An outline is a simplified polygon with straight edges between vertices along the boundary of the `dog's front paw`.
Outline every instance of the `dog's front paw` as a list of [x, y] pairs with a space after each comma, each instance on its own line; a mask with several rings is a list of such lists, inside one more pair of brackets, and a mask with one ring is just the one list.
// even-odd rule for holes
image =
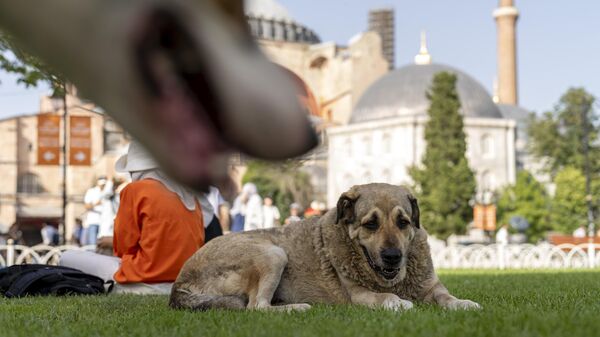
[[479, 304], [470, 300], [465, 300], [457, 299], [450, 302], [445, 305], [445, 308], [452, 310], [477, 310], [482, 309], [482, 306]]
[[381, 305], [384, 309], [389, 310], [397, 311], [408, 310], [412, 308], [413, 307], [413, 303], [407, 300], [404, 300], [398, 297], [397, 295], [393, 294], [385, 294], [386, 296]]

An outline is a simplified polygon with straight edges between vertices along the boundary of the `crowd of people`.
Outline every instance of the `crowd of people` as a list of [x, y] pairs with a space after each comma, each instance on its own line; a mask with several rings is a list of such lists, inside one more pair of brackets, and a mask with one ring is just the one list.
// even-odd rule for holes
[[132, 142], [127, 153], [118, 160], [115, 166], [116, 171], [128, 175], [130, 179], [123, 181], [102, 176], [98, 178], [95, 185], [86, 192], [84, 199], [86, 210], [74, 235], [74, 239], [82, 245], [96, 245], [96, 252], [80, 250], [68, 250], [62, 254], [60, 265], [75, 268], [104, 279], [116, 282], [115, 293], [159, 294], [168, 293], [181, 268], [187, 259], [207, 242], [225, 233], [270, 228], [291, 224], [305, 217], [320, 215], [324, 210], [324, 204], [315, 202], [302, 213], [302, 208], [297, 202], [290, 205], [289, 217], [282, 219], [280, 210], [275, 205], [271, 196], [261, 197], [254, 183], [244, 184], [239, 195], [235, 198], [230, 208], [218, 189], [212, 186], [204, 193], [195, 192], [171, 179], [163, 172], [144, 148], [138, 142]]
[[320, 215], [324, 212], [326, 204], [313, 201], [303, 214], [301, 204], [294, 202], [289, 207], [289, 216], [283, 220], [281, 217], [281, 212], [274, 203], [272, 196], [266, 196], [263, 198], [258, 194], [257, 187], [252, 183], [245, 183], [241, 192], [235, 199], [230, 214], [232, 220], [230, 230], [236, 232], [248, 230], [272, 228], [299, 221], [304, 217]]

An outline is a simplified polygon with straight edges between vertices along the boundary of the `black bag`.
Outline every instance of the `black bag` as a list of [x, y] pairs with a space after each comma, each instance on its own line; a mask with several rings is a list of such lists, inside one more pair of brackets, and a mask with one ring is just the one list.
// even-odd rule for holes
[[105, 291], [105, 281], [96, 276], [84, 273], [76, 269], [66, 267], [35, 264], [27, 265], [16, 265], [6, 268], [0, 270], [0, 293], [7, 297], [17, 297], [39, 295], [68, 295], [72, 294], [93, 295], [102, 294], [111, 290], [112, 284]]

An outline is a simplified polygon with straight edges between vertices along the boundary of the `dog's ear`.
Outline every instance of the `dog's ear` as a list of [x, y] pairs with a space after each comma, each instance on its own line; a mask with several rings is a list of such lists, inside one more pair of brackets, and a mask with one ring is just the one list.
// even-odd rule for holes
[[353, 188], [341, 195], [337, 203], [336, 210], [336, 223], [348, 224], [353, 223], [356, 217], [354, 206], [355, 208], [355, 203], [359, 196], [359, 195]]
[[418, 228], [420, 228], [420, 212], [417, 199], [411, 194], [408, 194], [408, 198], [410, 202], [411, 206], [411, 223], [417, 227]]

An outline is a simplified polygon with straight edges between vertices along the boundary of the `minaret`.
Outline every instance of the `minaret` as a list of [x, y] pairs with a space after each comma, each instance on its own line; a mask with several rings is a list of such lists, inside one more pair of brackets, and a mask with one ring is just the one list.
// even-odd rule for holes
[[498, 97], [499, 103], [516, 105], [518, 104], [517, 83], [516, 46], [516, 23], [519, 13], [512, 0], [499, 0], [499, 7], [494, 10], [493, 15], [496, 21], [497, 27], [497, 35], [498, 89]]
[[420, 65], [424, 65], [431, 64], [431, 56], [428, 51], [427, 46], [426, 34], [423, 30], [421, 33], [421, 43], [419, 52], [414, 58], [414, 60], [415, 64]]

